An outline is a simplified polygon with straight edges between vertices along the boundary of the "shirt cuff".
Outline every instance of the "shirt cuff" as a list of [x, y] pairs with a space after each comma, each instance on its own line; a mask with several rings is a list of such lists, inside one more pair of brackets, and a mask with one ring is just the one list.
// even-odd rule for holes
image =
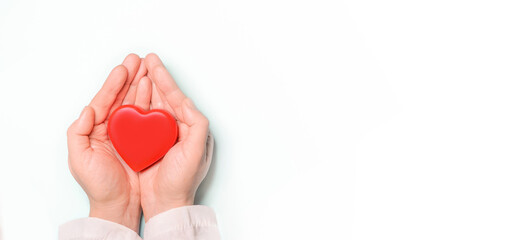
[[122, 225], [112, 222], [98, 218], [90, 217], [75, 220], [62, 224], [59, 228], [59, 239], [62, 240], [83, 240], [98, 240], [102, 239], [117, 240], [141, 240], [141, 237], [137, 233], [130, 229]]
[[167, 239], [211, 239], [216, 240], [220, 239], [220, 236], [214, 211], [207, 206], [195, 205], [176, 208], [161, 213], [151, 218], [145, 225], [144, 238], [148, 240]]

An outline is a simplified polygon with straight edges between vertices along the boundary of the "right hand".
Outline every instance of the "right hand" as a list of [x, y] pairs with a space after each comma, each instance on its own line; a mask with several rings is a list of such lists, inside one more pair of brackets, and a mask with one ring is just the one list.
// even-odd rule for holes
[[68, 140], [69, 166], [71, 173], [87, 194], [90, 202], [90, 217], [96, 217], [124, 225], [138, 233], [141, 213], [140, 202], [140, 192], [138, 174], [131, 170], [120, 158], [113, 147], [107, 135], [107, 122], [109, 114], [123, 103], [131, 103], [139, 100], [135, 90], [138, 82], [146, 73], [146, 68], [142, 67], [140, 58], [136, 55], [132, 54], [126, 58], [122, 64], [113, 69], [102, 87], [88, 106], [84, 108], [79, 118], [68, 128]]

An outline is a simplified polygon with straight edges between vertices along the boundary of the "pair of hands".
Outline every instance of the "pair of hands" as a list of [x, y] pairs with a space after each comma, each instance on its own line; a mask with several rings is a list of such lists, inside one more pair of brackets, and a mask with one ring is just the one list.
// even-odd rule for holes
[[[87, 194], [90, 202], [90, 217], [96, 217], [124, 225], [138, 232], [142, 209], [146, 221], [159, 213], [181, 206], [193, 205], [196, 190], [207, 173], [210, 164], [213, 147], [213, 139], [209, 133], [209, 121], [182, 92], [157, 55], [149, 54], [143, 59], [134, 54], [129, 54], [122, 64], [114, 68], [100, 90], [88, 105], [83, 110], [80, 116], [68, 129], [69, 166], [71, 173]], [[133, 104], [145, 110], [154, 109], [163, 109], [171, 113], [177, 120], [179, 131], [178, 141], [160, 161], [139, 173], [132, 171], [115, 151], [107, 135], [107, 123], [109, 115], [118, 107], [127, 104]]]

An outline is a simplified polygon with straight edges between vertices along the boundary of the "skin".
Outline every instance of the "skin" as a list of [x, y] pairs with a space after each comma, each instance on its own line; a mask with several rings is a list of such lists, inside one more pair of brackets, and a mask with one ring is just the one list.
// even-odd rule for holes
[[[118, 223], [138, 232], [142, 209], [147, 222], [153, 216], [170, 209], [193, 204], [196, 190], [208, 171], [210, 161], [205, 155], [212, 150], [212, 137], [208, 134], [209, 124], [207, 119], [181, 91], [156, 54], [149, 54], [144, 60], [133, 54], [129, 54], [122, 64], [114, 68], [101, 88], [89, 105], [84, 108], [80, 116], [68, 129], [69, 168], [73, 176], [87, 194], [90, 202], [90, 217], [95, 217]], [[140, 173], [133, 172], [119, 156], [114, 149], [107, 135], [107, 123], [110, 113], [123, 104], [133, 104], [146, 110], [155, 108], [167, 110], [176, 117], [179, 127], [179, 140], [160, 161]], [[207, 142], [211, 148], [206, 150]]]
[[[141, 203], [144, 213], [145, 221], [162, 212], [177, 207], [193, 205], [196, 190], [206, 175], [210, 165], [210, 159], [205, 156], [213, 151], [213, 139], [209, 133], [209, 121], [195, 106], [191, 99], [187, 98], [182, 92], [157, 55], [151, 53], [145, 57], [144, 63], [148, 71], [148, 76], [152, 83], [142, 87], [144, 91], [139, 92], [144, 100], [150, 99], [150, 105], [145, 101], [141, 106], [145, 109], [163, 109], [171, 113], [177, 120], [179, 128], [179, 140], [160, 161], [140, 173], [139, 178], [141, 193]], [[206, 146], [211, 146], [207, 150]]]

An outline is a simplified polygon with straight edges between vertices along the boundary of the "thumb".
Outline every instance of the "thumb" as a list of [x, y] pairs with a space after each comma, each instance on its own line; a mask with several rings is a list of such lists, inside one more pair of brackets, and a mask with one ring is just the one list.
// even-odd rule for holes
[[95, 114], [93, 110], [90, 106], [86, 106], [81, 113], [78, 119], [74, 121], [68, 129], [68, 144], [69, 154], [73, 155], [78, 154], [84, 151], [90, 147], [89, 135], [92, 131], [94, 124]]

